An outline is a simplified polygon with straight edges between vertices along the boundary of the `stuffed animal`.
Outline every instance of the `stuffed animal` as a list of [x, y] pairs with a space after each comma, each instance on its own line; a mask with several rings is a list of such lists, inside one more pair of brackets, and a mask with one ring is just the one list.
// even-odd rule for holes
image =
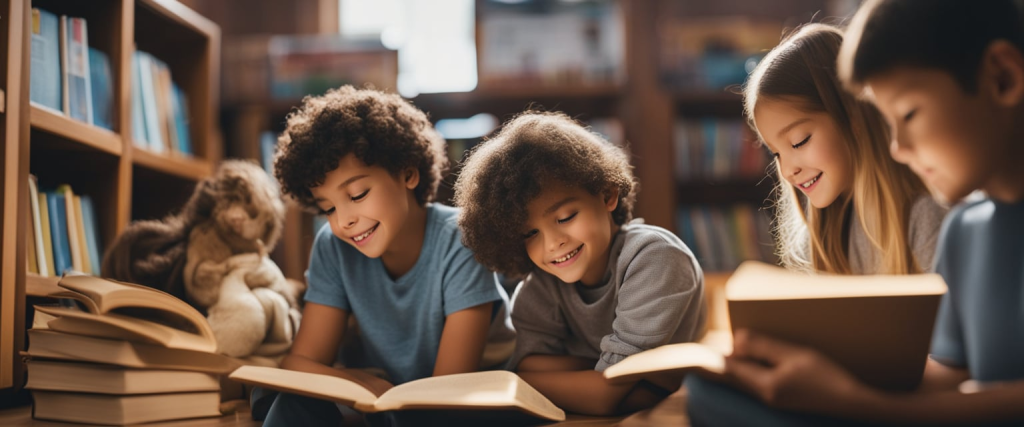
[[284, 206], [275, 182], [259, 167], [251, 162], [230, 160], [222, 163], [214, 175], [199, 183], [181, 212], [163, 219], [133, 222], [118, 238], [104, 257], [103, 271], [112, 278], [154, 287], [183, 299], [205, 313], [217, 338], [220, 353], [238, 357], [283, 355], [289, 348], [300, 318], [298, 300], [304, 289], [303, 283], [285, 278], [279, 269], [267, 255], [279, 239], [284, 218]]

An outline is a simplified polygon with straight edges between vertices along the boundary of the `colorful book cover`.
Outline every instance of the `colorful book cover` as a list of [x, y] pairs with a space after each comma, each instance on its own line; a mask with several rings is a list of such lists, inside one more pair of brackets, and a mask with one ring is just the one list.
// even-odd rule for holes
[[76, 237], [78, 244], [78, 251], [81, 262], [81, 271], [87, 274], [94, 274], [91, 267], [90, 255], [85, 234], [81, 203], [81, 197], [78, 195], [73, 195], [74, 204]]
[[81, 210], [84, 226], [86, 245], [88, 249], [92, 273], [97, 276], [101, 275], [101, 264], [102, 254], [99, 235], [99, 229], [96, 220], [95, 208], [91, 197], [87, 195], [81, 195]]
[[143, 119], [145, 123], [146, 135], [146, 140], [148, 143], [148, 148], [154, 152], [161, 153], [165, 152], [165, 144], [162, 134], [159, 118], [158, 102], [156, 96], [155, 90], [153, 57], [149, 54], [141, 51], [137, 51], [139, 62], [139, 74]]
[[62, 103], [60, 45], [59, 21], [56, 15], [45, 10], [33, 7], [32, 12], [30, 101], [58, 111], [62, 110]]
[[112, 130], [113, 128], [113, 96], [112, 92], [110, 62], [107, 55], [103, 52], [89, 46], [88, 51], [91, 86], [93, 118], [93, 124], [97, 126]]
[[84, 266], [81, 254], [81, 246], [78, 236], [78, 222], [77, 218], [78, 214], [74, 202], [74, 194], [69, 184], [62, 184], [57, 187], [56, 191], [64, 196], [65, 215], [64, 218], [67, 231], [67, 236], [70, 253], [71, 265], [74, 270], [80, 272], [84, 272]]
[[183, 154], [189, 155], [193, 154], [191, 143], [190, 134], [188, 102], [185, 92], [177, 85], [172, 82], [172, 93], [174, 124], [178, 140], [178, 151]]
[[63, 192], [51, 192], [46, 194], [46, 199], [49, 217], [51, 242], [54, 264], [54, 275], [61, 276], [64, 272], [73, 268], [71, 250], [69, 244], [69, 237], [67, 223], [66, 202], [66, 198]]
[[38, 189], [37, 178], [33, 175], [29, 175], [29, 188], [32, 228], [32, 234], [31, 238], [34, 242], [33, 247], [36, 253], [35, 257], [37, 265], [38, 274], [42, 276], [51, 276], [52, 264], [47, 265], [47, 260], [46, 247], [43, 242], [44, 234], [43, 235], [42, 222], [43, 218], [41, 213], [45, 211], [40, 210], [40, 199]]
[[48, 270], [46, 276], [51, 276], [55, 275], [56, 265], [54, 260], [51, 230], [49, 218], [48, 196], [46, 193], [40, 192], [38, 196], [38, 200], [40, 211], [40, 228], [43, 239], [43, 258], [47, 264]]
[[72, 118], [87, 123], [93, 123], [92, 100], [88, 54], [87, 27], [85, 19], [81, 18], [61, 16], [64, 22], [66, 39], [64, 45], [66, 50], [64, 56], [66, 60], [65, 70], [67, 85], [66, 113]]

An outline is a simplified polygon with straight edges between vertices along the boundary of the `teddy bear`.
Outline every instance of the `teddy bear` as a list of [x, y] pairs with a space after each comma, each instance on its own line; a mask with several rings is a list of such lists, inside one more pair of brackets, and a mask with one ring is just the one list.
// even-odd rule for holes
[[197, 185], [190, 199], [179, 213], [160, 220], [137, 221], [131, 224], [105, 255], [103, 271], [115, 279], [138, 283], [166, 291], [187, 301], [206, 315], [218, 343], [218, 352], [235, 357], [262, 356], [270, 357], [281, 356], [289, 349], [301, 316], [298, 302], [305, 287], [302, 282], [287, 279], [267, 254], [278, 241], [282, 230], [285, 209], [277, 185], [267, 173], [251, 161], [229, 160], [222, 163], [214, 174]]

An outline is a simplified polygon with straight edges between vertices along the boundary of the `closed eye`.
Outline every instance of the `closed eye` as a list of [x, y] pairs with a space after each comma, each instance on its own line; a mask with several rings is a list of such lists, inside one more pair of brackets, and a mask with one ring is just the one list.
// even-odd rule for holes
[[808, 142], [811, 137], [809, 134], [808, 136], [798, 143], [793, 145], [792, 148], [797, 149], [804, 145]]
[[903, 117], [904, 122], [907, 122], [913, 118], [916, 113], [917, 109], [914, 109], [904, 115], [904, 119]]
[[572, 220], [578, 213], [578, 211], [571, 214], [571, 215], [567, 217], [562, 219], [558, 219], [557, 221], [559, 224], [563, 224], [568, 222]]
[[531, 230], [530, 230], [523, 234], [522, 236], [524, 240], [528, 239], [536, 235], [538, 231], [535, 229]]
[[326, 210], [322, 209], [320, 209], [320, 214], [328, 216], [334, 213], [336, 209], [337, 208], [332, 207], [332, 208]]
[[352, 196], [351, 199], [353, 201], [358, 201], [362, 199], [367, 196], [367, 195], [370, 190], [368, 189], [363, 192], [355, 196]]

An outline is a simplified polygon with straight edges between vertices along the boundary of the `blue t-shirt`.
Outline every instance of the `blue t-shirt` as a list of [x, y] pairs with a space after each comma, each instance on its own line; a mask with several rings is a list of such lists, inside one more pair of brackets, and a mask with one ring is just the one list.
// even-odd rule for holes
[[333, 235], [328, 224], [318, 231], [313, 245], [309, 270], [307, 274], [309, 287], [305, 295], [306, 301], [342, 309], [354, 315], [359, 323], [361, 340], [366, 357], [371, 365], [385, 370], [395, 385], [432, 376], [446, 315], [485, 303], [503, 301], [502, 295], [492, 273], [475, 261], [473, 253], [461, 243], [461, 234], [456, 224], [457, 209], [432, 203], [427, 208], [425, 235], [419, 258], [410, 271], [395, 280], [390, 278], [380, 258], [369, 258], [347, 243]]
[[964, 205], [952, 211], [946, 219], [941, 232], [936, 257], [936, 270], [945, 280], [949, 289], [941, 303], [932, 344], [932, 357], [946, 365], [968, 369], [972, 379], [982, 382], [1011, 381], [1024, 379], [1024, 202], [1004, 204], [989, 199]]

